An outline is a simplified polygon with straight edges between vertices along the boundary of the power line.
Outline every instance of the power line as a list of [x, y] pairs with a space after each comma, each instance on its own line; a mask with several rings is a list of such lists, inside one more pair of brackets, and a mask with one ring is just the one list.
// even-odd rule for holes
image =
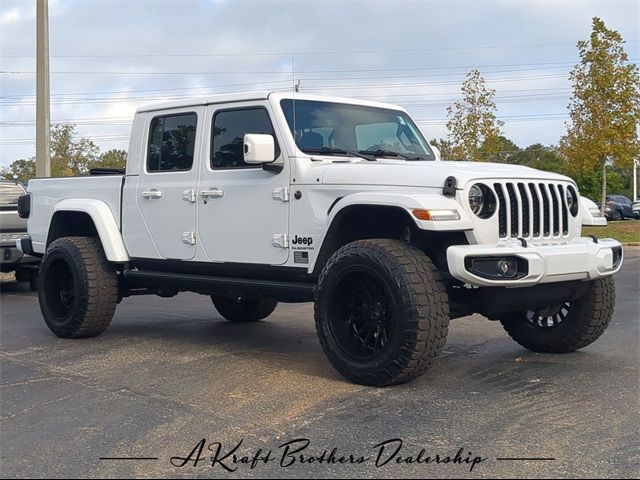
[[[344, 55], [365, 54], [374, 53], [378, 54], [385, 53], [415, 53], [441, 51], [477, 50], [492, 49], [525, 48], [534, 48], [564, 46], [575, 46], [575, 42], [567, 43], [566, 42], [556, 43], [517, 44], [505, 45], [480, 45], [453, 47], [437, 47], [414, 49], [346, 50], [340, 50], [284, 52], [245, 52], [223, 53], [186, 53], [138, 54], [92, 54], [52, 55], [51, 58], [122, 58], [127, 57], [131, 58], [150, 57], [233, 57], [285, 56], [337, 55]], [[5, 58], [33, 58], [33, 55], [4, 55]], [[639, 40], [629, 40], [625, 43], [637, 42]]]
[[[58, 119], [51, 122], [52, 124], [61, 123], [72, 123], [78, 125], [131, 125], [130, 117], [93, 117], [84, 119]], [[536, 93], [528, 95], [502, 96], [493, 97], [497, 104], [539, 101], [544, 101], [567, 98], [566, 94], [561, 93], [553, 94], [539, 94]], [[448, 106], [459, 98], [445, 98], [432, 101], [406, 101], [402, 102], [402, 106], [417, 107], [433, 107]], [[35, 123], [33, 120], [16, 120], [14, 121], [0, 121], [0, 126], [13, 127], [29, 126]]]
[[[425, 87], [443, 85], [457, 85], [461, 81], [447, 81], [443, 82], [415, 83], [399, 83], [371, 84], [361, 83], [348, 85], [324, 84], [319, 84], [307, 86], [304, 91], [318, 92], [317, 91], [353, 89], [360, 90], [370, 88], [380, 89]], [[144, 96], [142, 97], [131, 97], [100, 99], [70, 99], [57, 101], [53, 101], [52, 104], [87, 104], [132, 102], [146, 100], [151, 100], [159, 97], [152, 97]], [[516, 77], [508, 77], [487, 79], [488, 83], [494, 82], [496, 83], [557, 78], [565, 77], [565, 75], [560, 74], [552, 74], [548, 75], [544, 75]], [[32, 105], [32, 102], [5, 102], [0, 104], [3, 106], [25, 106]], [[197, 95], [191, 95], [173, 96], [172, 99], [192, 98]], [[279, 81], [274, 83], [288, 83], [288, 81]], [[271, 89], [274, 90], [286, 91], [289, 89]], [[159, 98], [162, 99], [168, 99], [166, 95]], [[261, 82], [257, 84], [263, 85], [267, 84]], [[228, 92], [217, 92], [220, 93], [230, 93]], [[207, 94], [201, 94], [197, 96], [206, 95]]]
[[[552, 113], [514, 115], [498, 116], [497, 118], [501, 120], [505, 120], [509, 122], [514, 121], [530, 121], [541, 120], [565, 117], [569, 114], [565, 112], [554, 112]], [[86, 136], [83, 138], [88, 138], [92, 140], [109, 141], [124, 140], [131, 138], [129, 134], [113, 134], [111, 135], [102, 135]], [[18, 142], [22, 142], [22, 144], [35, 143], [35, 140], [31, 138], [12, 138], [8, 139], [0, 139], [0, 144], [14, 144]], [[417, 119], [415, 123], [426, 124], [438, 124], [438, 122], [446, 122], [447, 118], [436, 118], [432, 119]]]
[[[253, 75], [260, 74], [283, 75], [291, 75], [291, 72], [281, 71], [266, 72], [266, 71], [228, 73], [205, 71], [168, 71], [156, 72], [108, 71], [88, 71], [84, 70], [80, 71], [75, 70], [73, 71], [52, 71], [51, 74], [66, 75], [133, 75], [170, 75], [174, 76], [183, 75]], [[485, 73], [494, 73], [517, 72], [535, 70], [545, 70], [563, 68], [563, 66], [544, 66], [540, 67], [490, 71]], [[37, 73], [34, 71], [16, 71], [2, 70], [0, 74], [9, 75], [31, 75]], [[347, 79], [386, 78], [397, 78], [410, 77], [413, 75], [392, 75], [394, 76], [362, 77], [343, 77]], [[446, 73], [418, 75], [419, 76], [447, 76], [466, 75], [465, 72], [450, 72]], [[307, 78], [305, 80], [323, 80], [337, 77], [326, 77], [321, 79]], [[343, 73], [347, 73], [346, 69]]]

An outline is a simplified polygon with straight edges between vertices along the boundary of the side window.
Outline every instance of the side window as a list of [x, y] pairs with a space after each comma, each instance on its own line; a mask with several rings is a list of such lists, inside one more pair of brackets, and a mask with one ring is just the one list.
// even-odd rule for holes
[[244, 162], [243, 148], [244, 134], [269, 134], [274, 137], [276, 159], [279, 155], [279, 149], [272, 124], [267, 109], [260, 107], [231, 110], [225, 110], [216, 112], [213, 119], [211, 164], [212, 168], [236, 168], [261, 167], [257, 165], [249, 165]]
[[147, 170], [151, 172], [174, 171], [186, 171], [192, 169], [195, 145], [197, 122], [197, 113], [186, 113], [153, 117], [151, 122], [149, 136], [149, 146], [147, 156]]

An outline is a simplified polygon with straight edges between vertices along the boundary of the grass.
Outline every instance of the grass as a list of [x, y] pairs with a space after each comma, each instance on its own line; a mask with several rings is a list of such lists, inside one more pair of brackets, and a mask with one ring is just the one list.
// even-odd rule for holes
[[583, 236], [590, 235], [594, 235], [600, 238], [613, 238], [621, 242], [640, 242], [640, 221], [636, 220], [626, 220], [622, 221], [609, 221], [607, 227], [583, 227], [582, 234]]

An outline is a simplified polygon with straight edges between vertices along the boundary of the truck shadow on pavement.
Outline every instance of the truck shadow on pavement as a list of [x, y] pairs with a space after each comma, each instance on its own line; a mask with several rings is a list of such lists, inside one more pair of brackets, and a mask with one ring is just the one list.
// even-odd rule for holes
[[196, 356], [204, 356], [201, 367], [218, 363], [221, 357], [232, 356], [234, 362], [248, 362], [266, 369], [288, 370], [294, 375], [304, 375], [347, 382], [334, 370], [326, 359], [317, 340], [313, 326], [313, 321], [301, 320], [295, 322], [296, 326], [309, 323], [308, 328], [292, 330], [291, 321], [269, 320], [247, 324], [234, 324], [221, 319], [194, 319], [182, 318], [172, 322], [152, 320], [139, 320], [135, 324], [119, 322], [117, 317], [103, 336], [113, 342], [114, 338], [133, 339], [144, 344], [158, 344], [175, 351], [184, 351]]

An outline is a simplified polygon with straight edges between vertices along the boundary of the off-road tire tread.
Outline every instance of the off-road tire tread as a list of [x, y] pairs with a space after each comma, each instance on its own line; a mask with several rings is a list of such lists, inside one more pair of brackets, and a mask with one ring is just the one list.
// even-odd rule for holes
[[[370, 239], [356, 241], [343, 246], [330, 258], [320, 274], [315, 292], [315, 308], [316, 330], [326, 356], [335, 369], [345, 377], [357, 383], [377, 387], [404, 383], [419, 377], [432, 368], [446, 342], [449, 320], [449, 304], [445, 285], [439, 272], [429, 257], [420, 250], [401, 241], [390, 239]], [[321, 324], [326, 320], [322, 318], [320, 302], [332, 299], [323, 300], [321, 293], [323, 283], [329, 272], [336, 263], [349, 256], [368, 257], [382, 266], [399, 287], [405, 316], [411, 320], [401, 334], [405, 343], [393, 363], [364, 375], [358, 375], [346, 368], [341, 361], [338, 353], [331, 348]]]
[[568, 353], [585, 347], [596, 341], [605, 331], [613, 315], [616, 296], [614, 280], [611, 276], [592, 281], [586, 293], [576, 301], [571, 302], [569, 314], [562, 323], [548, 331], [534, 328], [521, 312], [512, 314], [501, 320], [502, 325], [511, 338], [523, 347], [535, 352], [546, 353]]
[[[64, 338], [83, 338], [96, 336], [103, 332], [111, 323], [118, 301], [118, 278], [114, 267], [106, 258], [101, 243], [97, 238], [89, 237], [62, 237], [52, 242], [47, 250], [47, 254], [59, 249], [64, 250], [74, 263], [80, 276], [79, 283], [87, 286], [81, 289], [81, 294], [77, 300], [77, 308], [71, 315], [71, 319], [63, 326], [51, 324], [47, 319], [47, 308], [44, 304], [43, 295], [38, 295], [45, 320], [53, 332], [57, 335]], [[47, 257], [46, 255], [40, 268], [46, 267]], [[42, 291], [42, 285], [38, 284], [38, 290]], [[43, 274], [38, 276], [43, 279]]]

